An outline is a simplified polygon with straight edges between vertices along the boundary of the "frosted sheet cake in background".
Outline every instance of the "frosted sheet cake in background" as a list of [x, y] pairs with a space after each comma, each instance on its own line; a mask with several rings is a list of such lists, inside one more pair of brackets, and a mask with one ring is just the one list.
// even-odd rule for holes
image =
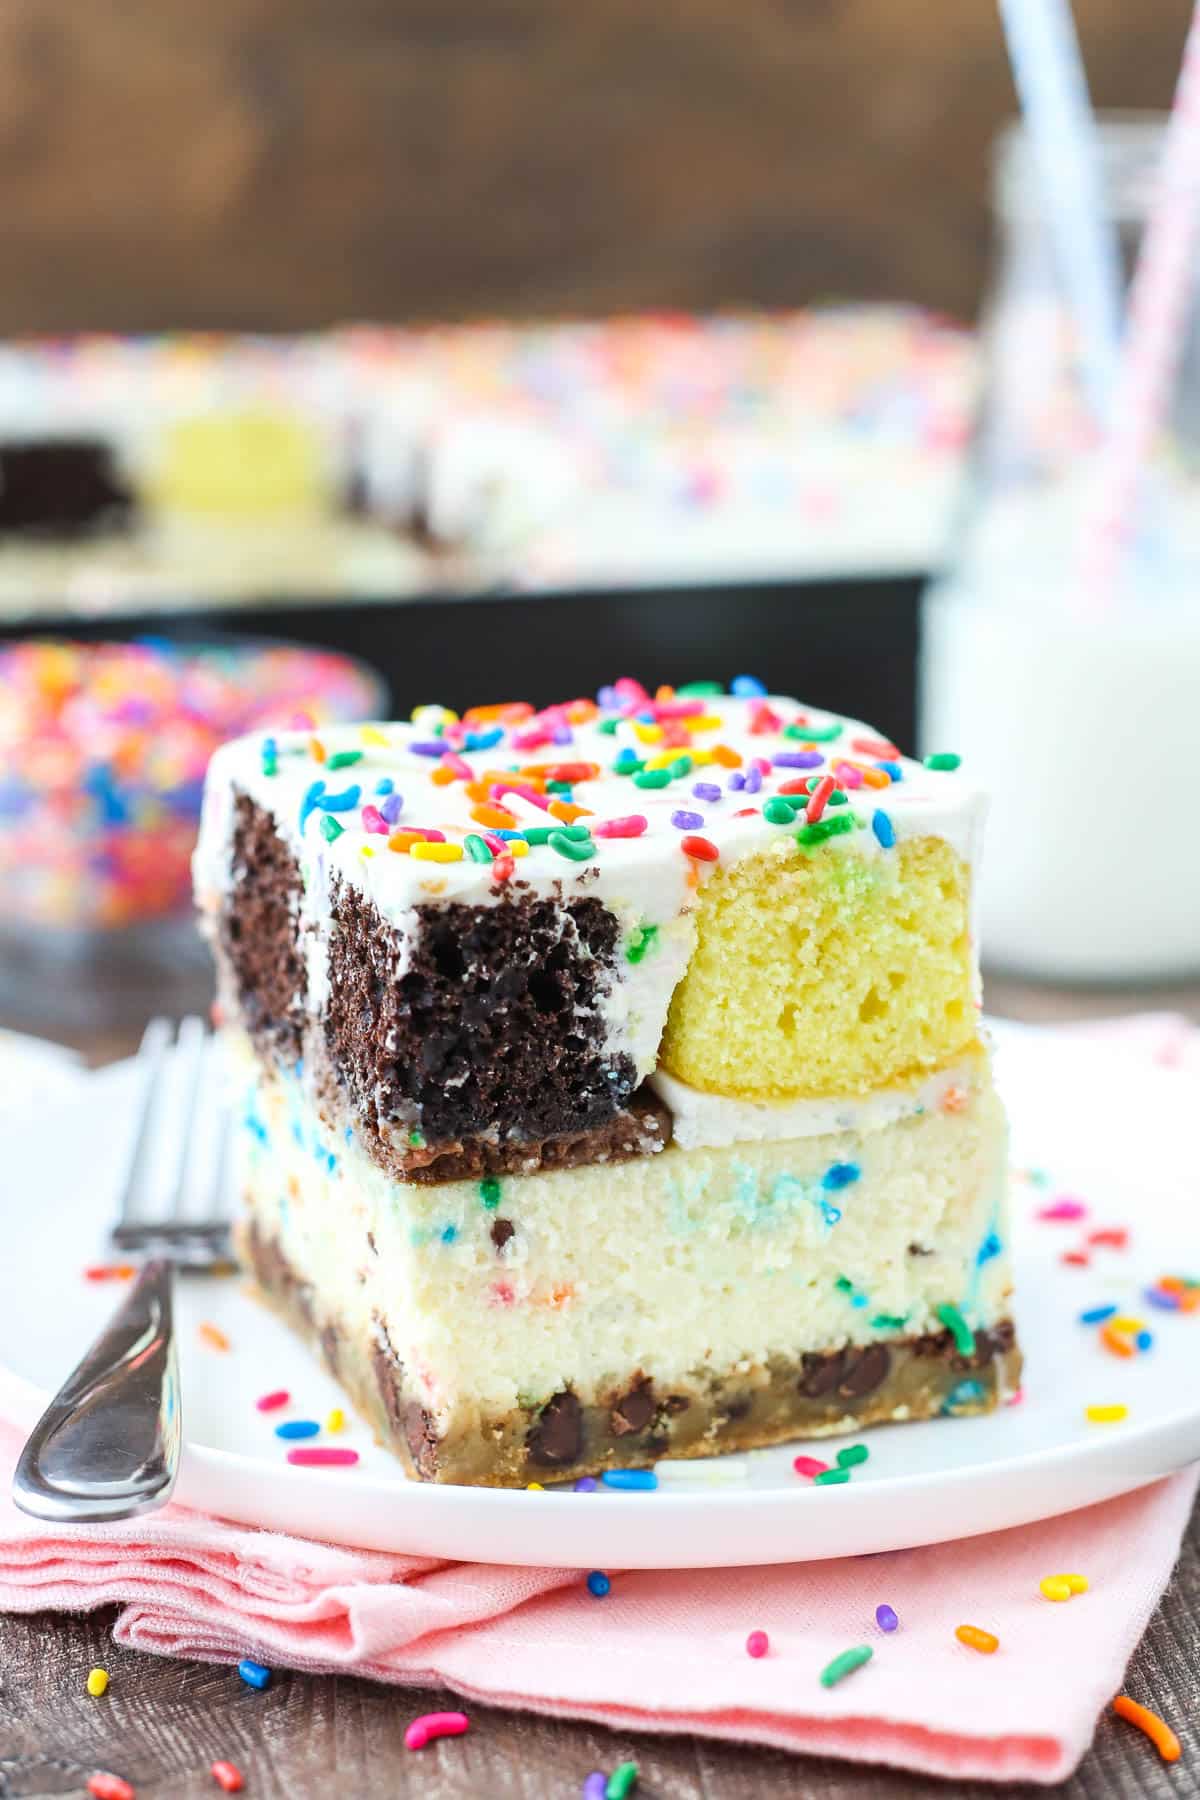
[[917, 308], [881, 304], [715, 317], [655, 314], [575, 323], [482, 323], [426, 328], [355, 327], [293, 338], [187, 333], [0, 343], [0, 619], [120, 613], [328, 598], [385, 600], [513, 586], [533, 591], [927, 572], [939, 562], [958, 493], [977, 380], [973, 343], [966, 331]]
[[239, 1086], [243, 1255], [265, 1295], [307, 1336], [384, 1439], [423, 1479], [515, 1486], [900, 1420], [987, 1410], [1015, 1388], [1019, 1370], [1010, 1309], [1005, 1127], [978, 1027], [969, 894], [983, 806], [948, 756], [915, 765], [864, 725], [773, 697], [744, 677], [726, 694], [710, 683], [648, 692], [631, 680], [563, 705], [419, 709], [412, 722], [238, 740], [213, 759], [196, 862], [196, 890], [218, 963], [221, 1016]]

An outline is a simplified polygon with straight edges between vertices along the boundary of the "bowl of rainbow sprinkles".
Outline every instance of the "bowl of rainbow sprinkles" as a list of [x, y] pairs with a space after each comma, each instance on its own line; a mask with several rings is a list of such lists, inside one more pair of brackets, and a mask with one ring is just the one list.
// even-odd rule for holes
[[362, 719], [381, 709], [384, 685], [370, 669], [339, 653], [214, 634], [211, 641], [143, 640], [94, 643], [36, 638], [0, 646], [0, 955], [6, 989], [24, 970], [48, 956], [74, 964], [109, 958], [115, 944], [164, 925], [190, 931], [190, 858], [196, 836], [203, 779], [210, 757], [220, 743], [249, 729], [300, 728]]

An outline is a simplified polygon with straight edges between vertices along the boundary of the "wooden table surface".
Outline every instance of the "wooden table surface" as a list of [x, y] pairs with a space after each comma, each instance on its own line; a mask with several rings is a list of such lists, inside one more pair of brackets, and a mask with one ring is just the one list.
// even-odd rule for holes
[[[403, 1749], [403, 1728], [415, 1712], [459, 1705], [452, 1693], [410, 1693], [349, 1678], [278, 1673], [265, 1694], [247, 1689], [231, 1669], [149, 1657], [118, 1649], [110, 1640], [111, 1613], [78, 1618], [47, 1615], [0, 1619], [0, 1800], [79, 1794], [94, 1768], [115, 1770], [134, 1783], [140, 1800], [210, 1800], [218, 1791], [208, 1771], [212, 1760], [225, 1757], [242, 1767], [254, 1800], [338, 1795], [345, 1800], [511, 1796], [518, 1800], [577, 1794], [588, 1771], [634, 1759], [646, 1800], [755, 1800], [798, 1794], [818, 1800], [904, 1800], [933, 1791], [965, 1800], [1045, 1793], [1044, 1787], [997, 1789], [990, 1784], [947, 1785], [878, 1769], [696, 1739], [625, 1733], [471, 1706], [471, 1734], [412, 1755]], [[1200, 1795], [1200, 1508], [1189, 1528], [1179, 1568], [1130, 1668], [1127, 1687], [1170, 1719], [1185, 1745], [1181, 1764], [1165, 1766], [1138, 1732], [1106, 1715], [1076, 1776], [1056, 1791], [1072, 1800], [1178, 1799]], [[1154, 993], [1067, 993], [992, 981], [987, 1001], [994, 1012], [1035, 1020], [1093, 1017], [1154, 1007], [1181, 1010], [1200, 1021], [1200, 988]], [[123, 1033], [95, 1033], [81, 1046], [99, 1061], [126, 1049]], [[86, 1672], [98, 1662], [111, 1672], [111, 1690], [100, 1703], [85, 1694]]]

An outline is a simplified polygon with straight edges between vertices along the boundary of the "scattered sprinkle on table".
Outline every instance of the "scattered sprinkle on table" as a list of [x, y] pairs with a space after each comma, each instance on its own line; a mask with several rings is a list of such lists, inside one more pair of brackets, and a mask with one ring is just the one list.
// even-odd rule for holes
[[831, 1688], [870, 1660], [874, 1654], [871, 1647], [864, 1645], [846, 1650], [830, 1661], [822, 1671], [819, 1678], [821, 1686]]
[[869, 1448], [863, 1444], [856, 1444], [840, 1449], [836, 1455], [836, 1461], [839, 1468], [848, 1469], [866, 1463], [869, 1458]]
[[290, 1465], [306, 1467], [336, 1467], [351, 1466], [359, 1462], [359, 1452], [347, 1447], [314, 1446], [294, 1448], [288, 1451], [286, 1460]]
[[576, 1480], [574, 1484], [574, 1492], [597, 1492], [598, 1482], [593, 1476], [585, 1476]]
[[98, 1282], [131, 1279], [137, 1272], [137, 1265], [130, 1263], [89, 1264], [84, 1270], [84, 1278], [90, 1282]]
[[1088, 1235], [1088, 1244], [1097, 1247], [1103, 1246], [1119, 1250], [1127, 1249], [1129, 1244], [1129, 1230], [1123, 1227], [1106, 1227], [1093, 1230]]
[[605, 1800], [626, 1800], [638, 1785], [638, 1765], [631, 1760], [618, 1765], [610, 1774], [605, 1790]]
[[405, 1732], [404, 1740], [406, 1748], [413, 1751], [423, 1748], [430, 1742], [440, 1738], [463, 1735], [469, 1729], [469, 1718], [461, 1712], [439, 1712], [419, 1716], [410, 1723]]
[[797, 1474], [811, 1479], [827, 1471], [830, 1465], [817, 1458], [805, 1455], [798, 1455], [793, 1460], [793, 1468]]
[[210, 1773], [217, 1784], [225, 1793], [234, 1793], [242, 1791], [245, 1780], [237, 1766], [227, 1760], [218, 1760], [210, 1765]]
[[532, 1481], [526, 1484], [525, 1491], [541, 1493], [545, 1491], [544, 1484], [534, 1481]]
[[135, 1788], [124, 1779], [110, 1773], [97, 1771], [90, 1776], [86, 1784], [87, 1792], [96, 1800], [136, 1800]]
[[755, 1630], [748, 1635], [745, 1645], [746, 1652], [751, 1658], [759, 1659], [767, 1655], [769, 1648], [769, 1638], [766, 1632], [759, 1630]]
[[276, 1410], [289, 1404], [291, 1398], [289, 1390], [284, 1389], [274, 1390], [259, 1397], [255, 1403], [257, 1411], [264, 1412]]
[[109, 1685], [109, 1676], [106, 1670], [100, 1667], [94, 1667], [89, 1673], [86, 1680], [86, 1690], [90, 1696], [99, 1697], [105, 1693]]
[[813, 1486], [826, 1486], [847, 1484], [851, 1478], [851, 1471], [846, 1468], [837, 1467], [825, 1469], [813, 1477]]
[[993, 1634], [969, 1624], [962, 1624], [955, 1628], [955, 1636], [962, 1644], [982, 1654], [992, 1654], [999, 1648], [999, 1639]]
[[623, 1490], [650, 1491], [658, 1487], [658, 1476], [651, 1470], [612, 1470], [604, 1472], [601, 1479], [606, 1487]]
[[1107, 1304], [1088, 1309], [1079, 1314], [1079, 1323], [1084, 1325], [1101, 1324], [1113, 1318], [1117, 1313], [1118, 1309], [1115, 1304]]
[[346, 1422], [344, 1410], [338, 1406], [330, 1411], [325, 1423], [325, 1428], [328, 1432], [336, 1434], [344, 1431]]
[[602, 1571], [594, 1570], [589, 1573], [586, 1580], [587, 1589], [595, 1598], [604, 1598], [609, 1594], [611, 1587], [610, 1577]]
[[270, 1668], [252, 1659], [244, 1658], [237, 1665], [238, 1674], [245, 1684], [259, 1691], [265, 1690], [269, 1686], [272, 1675]]
[[893, 1633], [898, 1629], [899, 1619], [893, 1608], [885, 1603], [881, 1603], [876, 1609], [875, 1618], [879, 1629], [886, 1633]]
[[1195, 1312], [1200, 1306], [1200, 1279], [1163, 1274], [1156, 1283], [1158, 1290], [1175, 1295], [1179, 1303], [1180, 1309], [1186, 1312]]
[[1100, 1342], [1109, 1353], [1123, 1359], [1132, 1358], [1136, 1353], [1134, 1346], [1127, 1335], [1119, 1331], [1109, 1322], [1100, 1327], [1099, 1332]]
[[283, 1422], [275, 1427], [275, 1436], [285, 1440], [297, 1440], [310, 1438], [319, 1434], [320, 1424], [314, 1420], [301, 1419]]
[[1036, 1216], [1040, 1221], [1053, 1222], [1076, 1221], [1086, 1216], [1088, 1210], [1086, 1204], [1074, 1198], [1063, 1197], [1038, 1210]]
[[1112, 1702], [1114, 1712], [1120, 1717], [1133, 1724], [1149, 1738], [1165, 1762], [1177, 1762], [1182, 1754], [1179, 1739], [1162, 1718], [1126, 1695], [1119, 1695]]
[[226, 1352], [230, 1349], [230, 1339], [217, 1325], [205, 1320], [198, 1325], [197, 1332], [200, 1341], [208, 1347], [217, 1351]]
[[1123, 1422], [1128, 1416], [1128, 1406], [1120, 1403], [1098, 1404], [1090, 1405], [1085, 1408], [1085, 1417], [1089, 1423], [1104, 1424]]
[[1073, 1596], [1087, 1592], [1089, 1585], [1086, 1578], [1079, 1574], [1059, 1574], [1043, 1577], [1039, 1584], [1040, 1592], [1046, 1600], [1058, 1603], [1069, 1601]]
[[602, 1771], [593, 1771], [585, 1779], [582, 1790], [583, 1800], [604, 1800], [607, 1789], [607, 1777]]

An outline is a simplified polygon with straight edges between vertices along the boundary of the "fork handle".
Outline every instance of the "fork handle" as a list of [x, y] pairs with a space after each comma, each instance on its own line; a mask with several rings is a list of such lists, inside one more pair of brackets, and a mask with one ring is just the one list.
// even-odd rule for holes
[[82, 1523], [129, 1518], [157, 1508], [169, 1499], [178, 1471], [181, 1437], [180, 1397], [172, 1302], [173, 1271], [169, 1258], [147, 1260], [117, 1314], [50, 1403], [21, 1453], [13, 1479], [13, 1500], [26, 1514], [57, 1523]]

